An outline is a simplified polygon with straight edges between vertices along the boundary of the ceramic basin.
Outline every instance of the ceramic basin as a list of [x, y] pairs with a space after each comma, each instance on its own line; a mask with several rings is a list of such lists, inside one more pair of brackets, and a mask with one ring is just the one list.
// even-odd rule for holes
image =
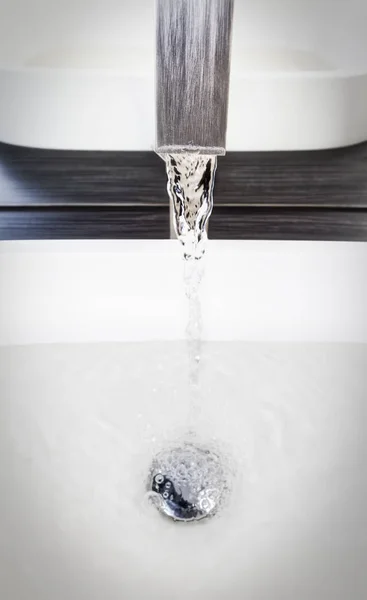
[[[203, 341], [201, 351], [199, 395], [193, 400], [188, 383], [189, 362], [185, 334], [188, 315], [179, 245], [174, 241], [150, 242], [82, 242], [0, 242], [0, 597], [15, 600], [105, 600], [174, 599], [236, 599], [290, 600], [363, 599], [367, 593], [365, 506], [367, 477], [365, 424], [366, 410], [367, 322], [366, 245], [352, 243], [210, 242], [202, 285]], [[145, 498], [151, 461], [159, 450], [186, 438], [188, 421], [199, 443], [216, 447], [228, 468], [229, 495], [217, 515], [194, 524], [175, 523], [160, 514]]]

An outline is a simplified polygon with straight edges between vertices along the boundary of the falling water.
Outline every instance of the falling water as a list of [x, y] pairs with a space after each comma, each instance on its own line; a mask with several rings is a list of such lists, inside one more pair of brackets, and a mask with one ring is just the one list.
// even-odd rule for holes
[[213, 206], [213, 193], [215, 176], [217, 164], [217, 157], [215, 156], [192, 153], [165, 155], [168, 179], [168, 192], [172, 202], [174, 217], [174, 225], [177, 236], [183, 246], [185, 259], [200, 259], [205, 252], [207, 237], [207, 225]]
[[183, 252], [185, 260], [184, 271], [185, 292], [189, 303], [189, 318], [186, 332], [187, 338], [189, 363], [190, 413], [188, 418], [189, 428], [191, 432], [195, 430], [195, 422], [200, 411], [200, 368], [202, 337], [202, 321], [200, 297], [200, 285], [204, 272], [204, 264], [202, 260], [206, 249], [208, 221], [212, 211], [214, 183], [217, 164], [217, 156], [190, 153], [166, 155], [166, 161], [168, 180], [168, 192], [172, 202], [174, 223], [176, 234], [183, 247]]
[[189, 370], [188, 375], [189, 392], [186, 425], [186, 438], [176, 446], [165, 448], [153, 461], [148, 479], [147, 494], [152, 503], [165, 515], [175, 520], [188, 521], [198, 520], [215, 514], [227, 495], [229, 486], [224, 458], [212, 445], [212, 440], [206, 439], [203, 448], [198, 435], [200, 415], [203, 403], [201, 378], [202, 322], [200, 295], [200, 285], [203, 275], [204, 263], [203, 258], [206, 248], [208, 220], [213, 206], [213, 191], [217, 157], [195, 153], [167, 154], [166, 160], [168, 179], [168, 190], [172, 203], [176, 234], [183, 247], [185, 293], [188, 300], [189, 315], [186, 333]]
[[189, 380], [190, 400], [188, 420], [188, 427], [191, 434], [195, 431], [196, 422], [200, 414], [201, 408], [200, 366], [202, 351], [202, 320], [200, 296], [200, 285], [204, 272], [204, 266], [202, 261], [192, 260], [188, 260], [185, 264], [184, 276], [185, 290], [189, 305], [189, 314], [186, 334], [188, 350]]

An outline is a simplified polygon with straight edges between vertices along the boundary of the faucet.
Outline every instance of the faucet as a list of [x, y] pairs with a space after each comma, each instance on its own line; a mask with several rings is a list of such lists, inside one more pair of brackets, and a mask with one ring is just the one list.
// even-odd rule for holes
[[165, 160], [168, 179], [168, 191], [174, 210], [174, 224], [177, 236], [184, 246], [185, 258], [200, 258], [205, 250], [208, 220], [212, 211], [214, 182], [218, 156], [225, 154], [230, 73], [230, 55], [234, 0], [157, 0], [156, 104], [156, 151]]
[[233, 10], [233, 0], [157, 0], [157, 121], [157, 150], [160, 154], [187, 151], [195, 151], [203, 154], [220, 155], [225, 154], [229, 86], [231, 37]]

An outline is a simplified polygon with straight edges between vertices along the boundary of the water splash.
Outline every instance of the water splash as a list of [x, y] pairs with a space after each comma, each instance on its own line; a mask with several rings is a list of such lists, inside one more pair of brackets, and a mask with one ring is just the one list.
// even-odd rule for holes
[[195, 258], [199, 259], [204, 255], [206, 247], [208, 222], [213, 206], [213, 194], [217, 161], [217, 156], [202, 155], [191, 153], [174, 154], [164, 155], [168, 179], [167, 189], [172, 202], [174, 217], [174, 225], [177, 236], [183, 246], [185, 259]]

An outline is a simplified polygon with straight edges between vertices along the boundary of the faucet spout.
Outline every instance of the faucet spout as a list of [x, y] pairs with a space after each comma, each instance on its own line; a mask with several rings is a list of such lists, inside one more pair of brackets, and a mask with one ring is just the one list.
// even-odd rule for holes
[[208, 155], [220, 155], [225, 154], [230, 70], [230, 51], [234, 0], [157, 0], [157, 98], [157, 153], [168, 154], [192, 151], [196, 153]]

